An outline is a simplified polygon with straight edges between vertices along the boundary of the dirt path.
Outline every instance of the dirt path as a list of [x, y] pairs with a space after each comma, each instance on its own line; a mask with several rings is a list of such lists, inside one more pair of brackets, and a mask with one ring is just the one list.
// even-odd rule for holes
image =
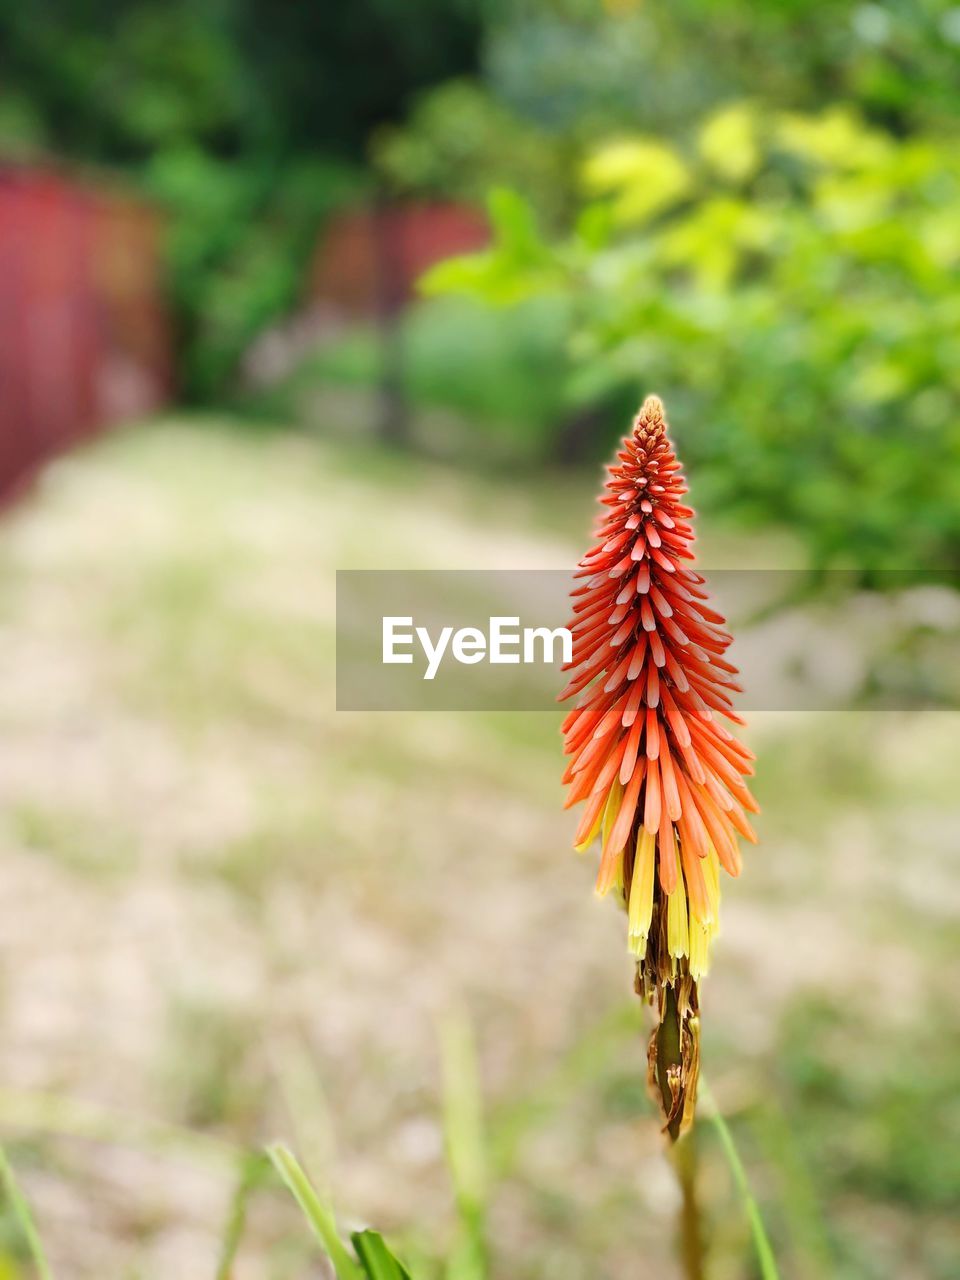
[[[549, 716], [344, 715], [333, 712], [333, 571], [337, 566], [568, 565], [575, 550], [543, 493], [513, 493], [495, 508], [485, 485], [403, 463], [362, 469], [344, 453], [289, 436], [255, 437], [173, 422], [116, 438], [50, 470], [38, 492], [5, 520], [0, 550], [0, 796], [4, 873], [0, 880], [0, 1119], [59, 1275], [75, 1279], [212, 1277], [233, 1182], [233, 1151], [282, 1134], [334, 1180], [340, 1205], [393, 1231], [419, 1223], [422, 1242], [444, 1240], [453, 1222], [438, 1119], [435, 1021], [463, 1001], [479, 1031], [485, 1089], [498, 1115], [494, 1137], [516, 1157], [493, 1212], [499, 1277], [627, 1280], [642, 1256], [653, 1275], [670, 1277], [672, 1195], [638, 1083], [643, 1050], [630, 1029], [629, 966], [616, 913], [593, 900], [591, 869], [568, 852], [571, 823], [559, 808], [557, 728]], [[761, 1091], [787, 1016], [798, 1000], [852, 991], [867, 1025], [893, 1027], [922, 990], [932, 999], [958, 908], [952, 716], [797, 717], [755, 716], [751, 739], [762, 758], [763, 844], [725, 900], [724, 936], [705, 997], [714, 1089], [737, 1101]], [[282, 1197], [271, 1191], [255, 1204], [236, 1280], [317, 1275], [302, 1228]], [[716, 1277], [733, 1276], [744, 1238], [740, 1228], [718, 1232]], [[389, 539], [357, 538], [364, 528], [389, 529]], [[909, 1229], [891, 1215], [895, 1243]]]

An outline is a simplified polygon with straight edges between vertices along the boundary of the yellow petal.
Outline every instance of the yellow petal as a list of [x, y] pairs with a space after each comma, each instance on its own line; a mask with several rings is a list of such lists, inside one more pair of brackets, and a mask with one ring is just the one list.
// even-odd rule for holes
[[641, 827], [637, 846], [630, 892], [628, 913], [629, 917], [629, 935], [633, 938], [645, 940], [650, 928], [652, 915], [654, 870], [656, 835]]
[[704, 874], [710, 908], [710, 915], [708, 920], [704, 922], [710, 926], [711, 937], [719, 931], [719, 910], [720, 904], [719, 859], [714, 846], [710, 844], [708, 853], [701, 863]]
[[688, 954], [690, 947], [686, 890], [679, 866], [675, 891], [668, 896], [667, 917], [668, 950], [671, 956], [677, 958]]
[[709, 968], [710, 933], [708, 928], [703, 926], [697, 919], [691, 918], [689, 929], [689, 957], [688, 961], [690, 973], [695, 981], [699, 981], [707, 972]]
[[615, 778], [610, 787], [603, 812], [602, 823], [602, 850], [606, 850], [609, 836], [618, 816], [623, 794], [623, 788], [618, 779]]

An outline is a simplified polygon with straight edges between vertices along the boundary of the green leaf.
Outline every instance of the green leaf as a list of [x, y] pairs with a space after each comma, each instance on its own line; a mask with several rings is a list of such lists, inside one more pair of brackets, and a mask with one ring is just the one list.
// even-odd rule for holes
[[643, 223], [653, 215], [671, 206], [691, 191], [692, 179], [689, 167], [674, 149], [655, 139], [635, 137], [615, 140], [605, 144], [593, 152], [584, 165], [583, 179], [588, 192], [597, 195], [608, 194], [615, 197], [613, 210], [616, 220], [625, 224]]
[[417, 283], [418, 291], [426, 297], [450, 293], [458, 293], [485, 298], [495, 291], [501, 272], [495, 256], [488, 252], [457, 256], [437, 263], [420, 276]]
[[538, 231], [535, 215], [529, 203], [518, 193], [508, 188], [499, 187], [493, 189], [488, 198], [488, 213], [498, 246], [518, 258], [535, 260], [547, 252]]
[[48, 1263], [28, 1204], [21, 1191], [4, 1149], [0, 1146], [0, 1180], [21, 1231], [27, 1243], [38, 1277], [42, 1280], [54, 1280]]
[[700, 130], [698, 144], [700, 153], [709, 166], [724, 179], [736, 183], [743, 182], [752, 177], [760, 163], [761, 157], [757, 139], [757, 122], [755, 110], [747, 102], [724, 106], [708, 118]]
[[822, 167], [856, 170], [866, 170], [888, 163], [893, 150], [891, 141], [881, 131], [868, 127], [858, 115], [848, 107], [837, 105], [817, 115], [786, 113], [779, 116], [777, 138], [783, 149]]
[[486, 1220], [489, 1180], [478, 1063], [472, 1029], [465, 1013], [450, 1013], [440, 1026], [443, 1082], [444, 1129], [447, 1157], [460, 1220], [459, 1238], [448, 1264], [447, 1280], [483, 1280], [487, 1273]]
[[448, 1014], [441, 1027], [441, 1043], [444, 1086], [444, 1127], [449, 1165], [458, 1200], [477, 1207], [485, 1206], [488, 1184], [479, 1075], [472, 1029], [464, 1015]]
[[461, 293], [494, 305], [512, 305], [551, 290], [563, 283], [564, 273], [557, 252], [542, 239], [532, 207], [519, 193], [507, 188], [495, 188], [488, 197], [488, 212], [493, 234], [493, 244], [490, 249], [440, 262], [426, 272], [418, 281], [419, 291], [427, 296], [449, 293]]
[[379, 1233], [372, 1230], [365, 1230], [353, 1234], [351, 1238], [356, 1252], [369, 1280], [410, 1280], [409, 1272], [391, 1252]]
[[244, 1153], [235, 1190], [231, 1202], [215, 1280], [230, 1280], [246, 1226], [248, 1206], [252, 1196], [262, 1183], [270, 1168], [269, 1159], [261, 1152]]
[[608, 204], [593, 203], [585, 206], [578, 216], [575, 225], [575, 235], [583, 246], [594, 253], [606, 247], [610, 240], [613, 224], [612, 214]]
[[321, 1246], [329, 1257], [335, 1268], [338, 1280], [364, 1280], [364, 1275], [340, 1239], [332, 1209], [321, 1201], [292, 1152], [282, 1144], [276, 1143], [267, 1148], [267, 1153], [281, 1179], [296, 1200]]

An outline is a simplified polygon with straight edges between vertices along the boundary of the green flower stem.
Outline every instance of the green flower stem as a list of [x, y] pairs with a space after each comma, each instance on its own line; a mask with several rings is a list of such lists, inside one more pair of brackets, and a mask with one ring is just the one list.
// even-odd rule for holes
[[707, 1083], [701, 1077], [699, 1089], [701, 1097], [709, 1106], [711, 1119], [716, 1129], [749, 1222], [754, 1245], [763, 1280], [780, 1280], [773, 1250], [765, 1228], [759, 1206], [752, 1192], [747, 1175], [730, 1130], [722, 1116]]

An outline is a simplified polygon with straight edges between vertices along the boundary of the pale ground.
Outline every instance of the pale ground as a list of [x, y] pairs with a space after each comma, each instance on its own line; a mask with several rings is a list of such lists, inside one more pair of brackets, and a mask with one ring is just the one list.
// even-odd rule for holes
[[[567, 567], [576, 556], [593, 497], [582, 479], [531, 491], [298, 439], [171, 422], [116, 437], [56, 466], [4, 523], [0, 542], [0, 814], [5, 873], [0, 878], [0, 1125], [58, 1275], [69, 1280], [213, 1280], [240, 1151], [284, 1136], [332, 1186], [343, 1219], [373, 1221], [408, 1250], [441, 1253], [454, 1223], [440, 1124], [437, 1021], [464, 1005], [477, 1031], [491, 1138], [502, 1165], [491, 1217], [496, 1280], [670, 1280], [675, 1192], [642, 1091], [644, 1044], [619, 915], [592, 895], [592, 868], [568, 851], [573, 820], [562, 811], [555, 715], [351, 714], [333, 710], [335, 567]], [[839, 1025], [814, 1023], [815, 1048], [858, 1103], [910, 1062], [916, 1027], [958, 1029], [948, 965], [955, 960], [960, 897], [957, 849], [957, 716], [930, 714], [753, 715], [749, 739], [760, 758], [761, 845], [725, 896], [723, 936], [705, 993], [705, 1061], [721, 1105], [744, 1117], [745, 1160], [769, 1209], [786, 1276], [947, 1277], [960, 1254], [960, 1238], [943, 1207], [897, 1189], [888, 1131], [856, 1128], [838, 1103], [827, 1170], [804, 1167], [806, 1076], [806, 1009], [839, 1009]], [[254, 1198], [235, 1280], [285, 1280], [324, 1274], [294, 1209], [271, 1183]], [[703, 1180], [713, 1228], [710, 1280], [751, 1276], [742, 1213], [711, 1141]], [[921, 1088], [915, 1122], [935, 1171], [957, 1113], [931, 1116]], [[0, 1276], [28, 1275], [11, 1219], [0, 1221]], [[717, 556], [736, 553], [716, 534]]]

